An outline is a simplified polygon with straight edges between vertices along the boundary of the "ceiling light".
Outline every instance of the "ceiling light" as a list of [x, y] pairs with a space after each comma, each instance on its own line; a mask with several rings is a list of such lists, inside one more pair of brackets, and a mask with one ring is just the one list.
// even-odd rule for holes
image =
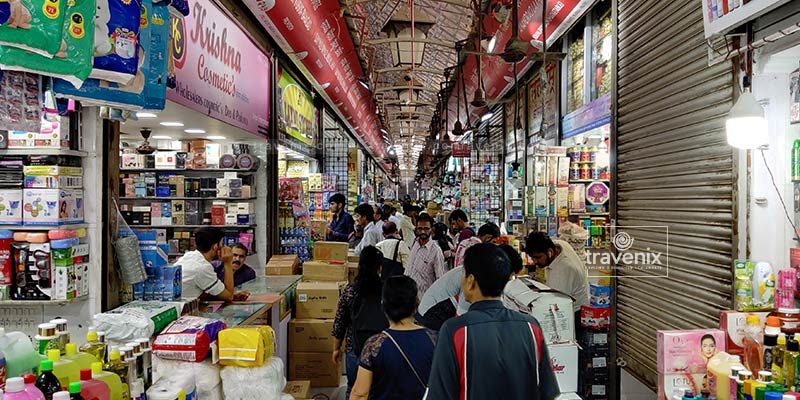
[[363, 77], [358, 79], [359, 83], [366, 89], [369, 90], [369, 84], [366, 78]]
[[163, 135], [156, 135], [152, 136], [153, 139], [168, 140], [172, 140], [172, 138], [171, 136]]
[[183, 123], [179, 122], [173, 122], [167, 121], [165, 122], [161, 122], [160, 125], [167, 127], [183, 127], [184, 125]]
[[207, 139], [212, 140], [224, 140], [227, 138], [224, 136], [215, 135], [211, 135], [207, 137]]
[[736, 103], [730, 111], [726, 123], [727, 141], [729, 145], [741, 149], [754, 149], [760, 147], [768, 142], [767, 122], [763, 108], [757, 101], [752, 92], [744, 92], [740, 96]]
[[496, 45], [497, 39], [497, 34], [490, 39], [490, 40], [487, 47], [487, 51], [488, 53], [492, 53], [493, 52]]
[[185, 129], [184, 131], [185, 133], [194, 134], [205, 134], [206, 132], [205, 130], [201, 129]]
[[489, 111], [481, 117], [481, 122], [485, 122], [492, 118], [494, 114], [493, 112]]
[[137, 112], [136, 115], [137, 118], [156, 118], [157, 116], [156, 114], [147, 112]]

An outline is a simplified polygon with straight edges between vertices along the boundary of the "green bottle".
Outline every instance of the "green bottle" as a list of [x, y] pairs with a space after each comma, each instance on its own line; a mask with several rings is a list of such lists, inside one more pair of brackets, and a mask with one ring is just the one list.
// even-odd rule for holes
[[792, 173], [791, 173], [793, 181], [800, 181], [800, 139], [793, 141], [791, 160], [791, 169]]

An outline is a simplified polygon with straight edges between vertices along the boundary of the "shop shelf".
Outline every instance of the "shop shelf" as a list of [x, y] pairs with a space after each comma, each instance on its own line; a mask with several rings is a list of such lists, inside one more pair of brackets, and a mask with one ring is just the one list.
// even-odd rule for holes
[[9, 225], [0, 225], [0, 230], [27, 231], [39, 231], [62, 230], [73, 230], [77, 229], [88, 228], [88, 224], [82, 224], [63, 225], [57, 226], [31, 226]]
[[89, 153], [82, 151], [53, 148], [12, 148], [10, 149], [0, 149], [0, 156], [4, 155], [7, 156], [16, 156], [39, 155], [58, 155], [69, 156], [86, 157]]
[[125, 169], [121, 168], [120, 173], [150, 172], [163, 172], [167, 173], [182, 172], [201, 173], [208, 172], [235, 172], [243, 174], [253, 174], [257, 172], [252, 170], [226, 169], [167, 169], [145, 168]]
[[157, 229], [180, 228], [189, 228], [212, 227], [216, 227], [224, 229], [227, 228], [232, 228], [247, 229], [254, 228], [258, 225], [254, 224], [248, 225], [204, 225], [145, 225], [137, 224], [135, 225], [128, 225], [132, 228], [146, 228]]
[[571, 180], [568, 182], [573, 183], [586, 183], [599, 182], [603, 182], [607, 183], [611, 181], [607, 179], [590, 179], [588, 180]]
[[257, 197], [240, 198], [226, 197], [120, 197], [119, 200], [207, 200], [205, 201], [214, 200], [228, 200], [233, 201], [237, 200], [244, 201], [248, 201], [257, 200]]
[[587, 164], [589, 165], [594, 164], [597, 162], [595, 161], [571, 161], [571, 164]]
[[88, 296], [83, 296], [81, 297], [75, 298], [67, 300], [0, 300], [0, 306], [32, 306], [55, 305], [63, 305], [79, 301], [87, 300]]
[[571, 216], [610, 216], [610, 213], [570, 213]]

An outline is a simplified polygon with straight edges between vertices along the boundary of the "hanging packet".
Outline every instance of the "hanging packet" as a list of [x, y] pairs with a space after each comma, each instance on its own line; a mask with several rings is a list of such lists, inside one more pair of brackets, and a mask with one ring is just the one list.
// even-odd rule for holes
[[30, 51], [48, 57], [52, 57], [61, 50], [62, 27], [67, 6], [67, 0], [8, 0], [0, 2], [0, 45], [15, 47]]
[[[41, 129], [42, 109], [41, 77], [35, 74], [13, 71], [5, 71], [0, 79], [0, 129], [10, 131], [37, 132]], [[12, 147], [33, 147], [33, 134], [28, 141], [27, 137], [22, 143]]]
[[89, 77], [124, 84], [128, 84], [136, 75], [139, 64], [139, 40], [141, 8], [141, 0], [97, 0], [97, 8], [95, 21], [94, 54], [93, 69]]
[[89, 78], [79, 90], [60, 80], [54, 81], [54, 87], [57, 97], [75, 99], [87, 104], [98, 104], [127, 109], [142, 109], [160, 111], [164, 109], [166, 98], [166, 83], [169, 40], [169, 14], [165, 3], [150, 4], [150, 0], [144, 0], [142, 6], [140, 28], [140, 38], [142, 59], [142, 66], [132, 81], [126, 85]]
[[190, 14], [190, 9], [189, 5], [188, 0], [159, 0], [155, 3], [167, 5], [169, 10], [170, 15], [176, 18], [182, 18]]
[[91, 72], [94, 25], [90, 22], [94, 19], [95, 11], [95, 2], [91, 0], [75, 0], [69, 2], [63, 28], [63, 37], [61, 41], [61, 49], [52, 59], [38, 54], [33, 54], [18, 48], [6, 46], [0, 46], [0, 68], [8, 70], [31, 72], [64, 79], [74, 86], [79, 88]]

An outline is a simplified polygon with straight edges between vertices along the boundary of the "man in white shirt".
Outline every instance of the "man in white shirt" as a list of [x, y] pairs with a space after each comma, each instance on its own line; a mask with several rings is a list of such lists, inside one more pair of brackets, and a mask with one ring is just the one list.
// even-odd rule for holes
[[415, 228], [415, 219], [419, 210], [418, 208], [409, 203], [404, 203], [403, 208], [404, 214], [398, 215], [400, 222], [398, 226], [402, 234], [403, 240], [410, 249], [412, 247], [416, 237]]
[[527, 238], [525, 251], [535, 262], [538, 267], [547, 269], [546, 274], [546, 284], [551, 288], [569, 295], [574, 299], [573, 308], [576, 313], [580, 312], [582, 306], [589, 306], [589, 292], [588, 275], [584, 262], [578, 255], [570, 244], [564, 241], [558, 240], [553, 241], [544, 232], [533, 232]]
[[465, 252], [471, 247], [477, 244], [484, 243], [491, 243], [496, 244], [501, 234], [500, 229], [496, 224], [489, 222], [479, 228], [477, 236], [472, 236], [460, 242], [457, 247], [455, 254], [455, 260], [454, 267], [463, 267]]
[[393, 259], [396, 250], [397, 252], [397, 259], [394, 261], [399, 261], [404, 267], [406, 266], [410, 255], [410, 249], [400, 237], [398, 229], [394, 222], [390, 221], [385, 221], [382, 228], [385, 239], [377, 244], [376, 246], [383, 254], [385, 258]]
[[[182, 297], [186, 299], [192, 299], [200, 297], [207, 299], [214, 299], [226, 301], [245, 301], [249, 296], [249, 292], [245, 291], [234, 293], [234, 278], [233, 255], [231, 248], [223, 245], [224, 233], [218, 228], [209, 226], [196, 229], [194, 233], [196, 250], [190, 251], [177, 260], [175, 264], [182, 266]], [[216, 260], [222, 260], [224, 270], [224, 281], [219, 280], [214, 268], [210, 262]]]
[[433, 220], [426, 214], [418, 216], [416, 230], [417, 238], [412, 246], [408, 264], [406, 265], [405, 274], [415, 280], [417, 284], [419, 299], [422, 299], [425, 293], [432, 284], [447, 273], [447, 268], [442, 251], [437, 242], [431, 240], [433, 225]]
[[354, 211], [357, 215], [356, 221], [360, 226], [364, 227], [363, 237], [361, 241], [354, 250], [355, 255], [360, 255], [364, 248], [376, 245], [383, 240], [383, 234], [382, 230], [374, 221], [374, 208], [370, 205], [365, 203], [356, 207]]

